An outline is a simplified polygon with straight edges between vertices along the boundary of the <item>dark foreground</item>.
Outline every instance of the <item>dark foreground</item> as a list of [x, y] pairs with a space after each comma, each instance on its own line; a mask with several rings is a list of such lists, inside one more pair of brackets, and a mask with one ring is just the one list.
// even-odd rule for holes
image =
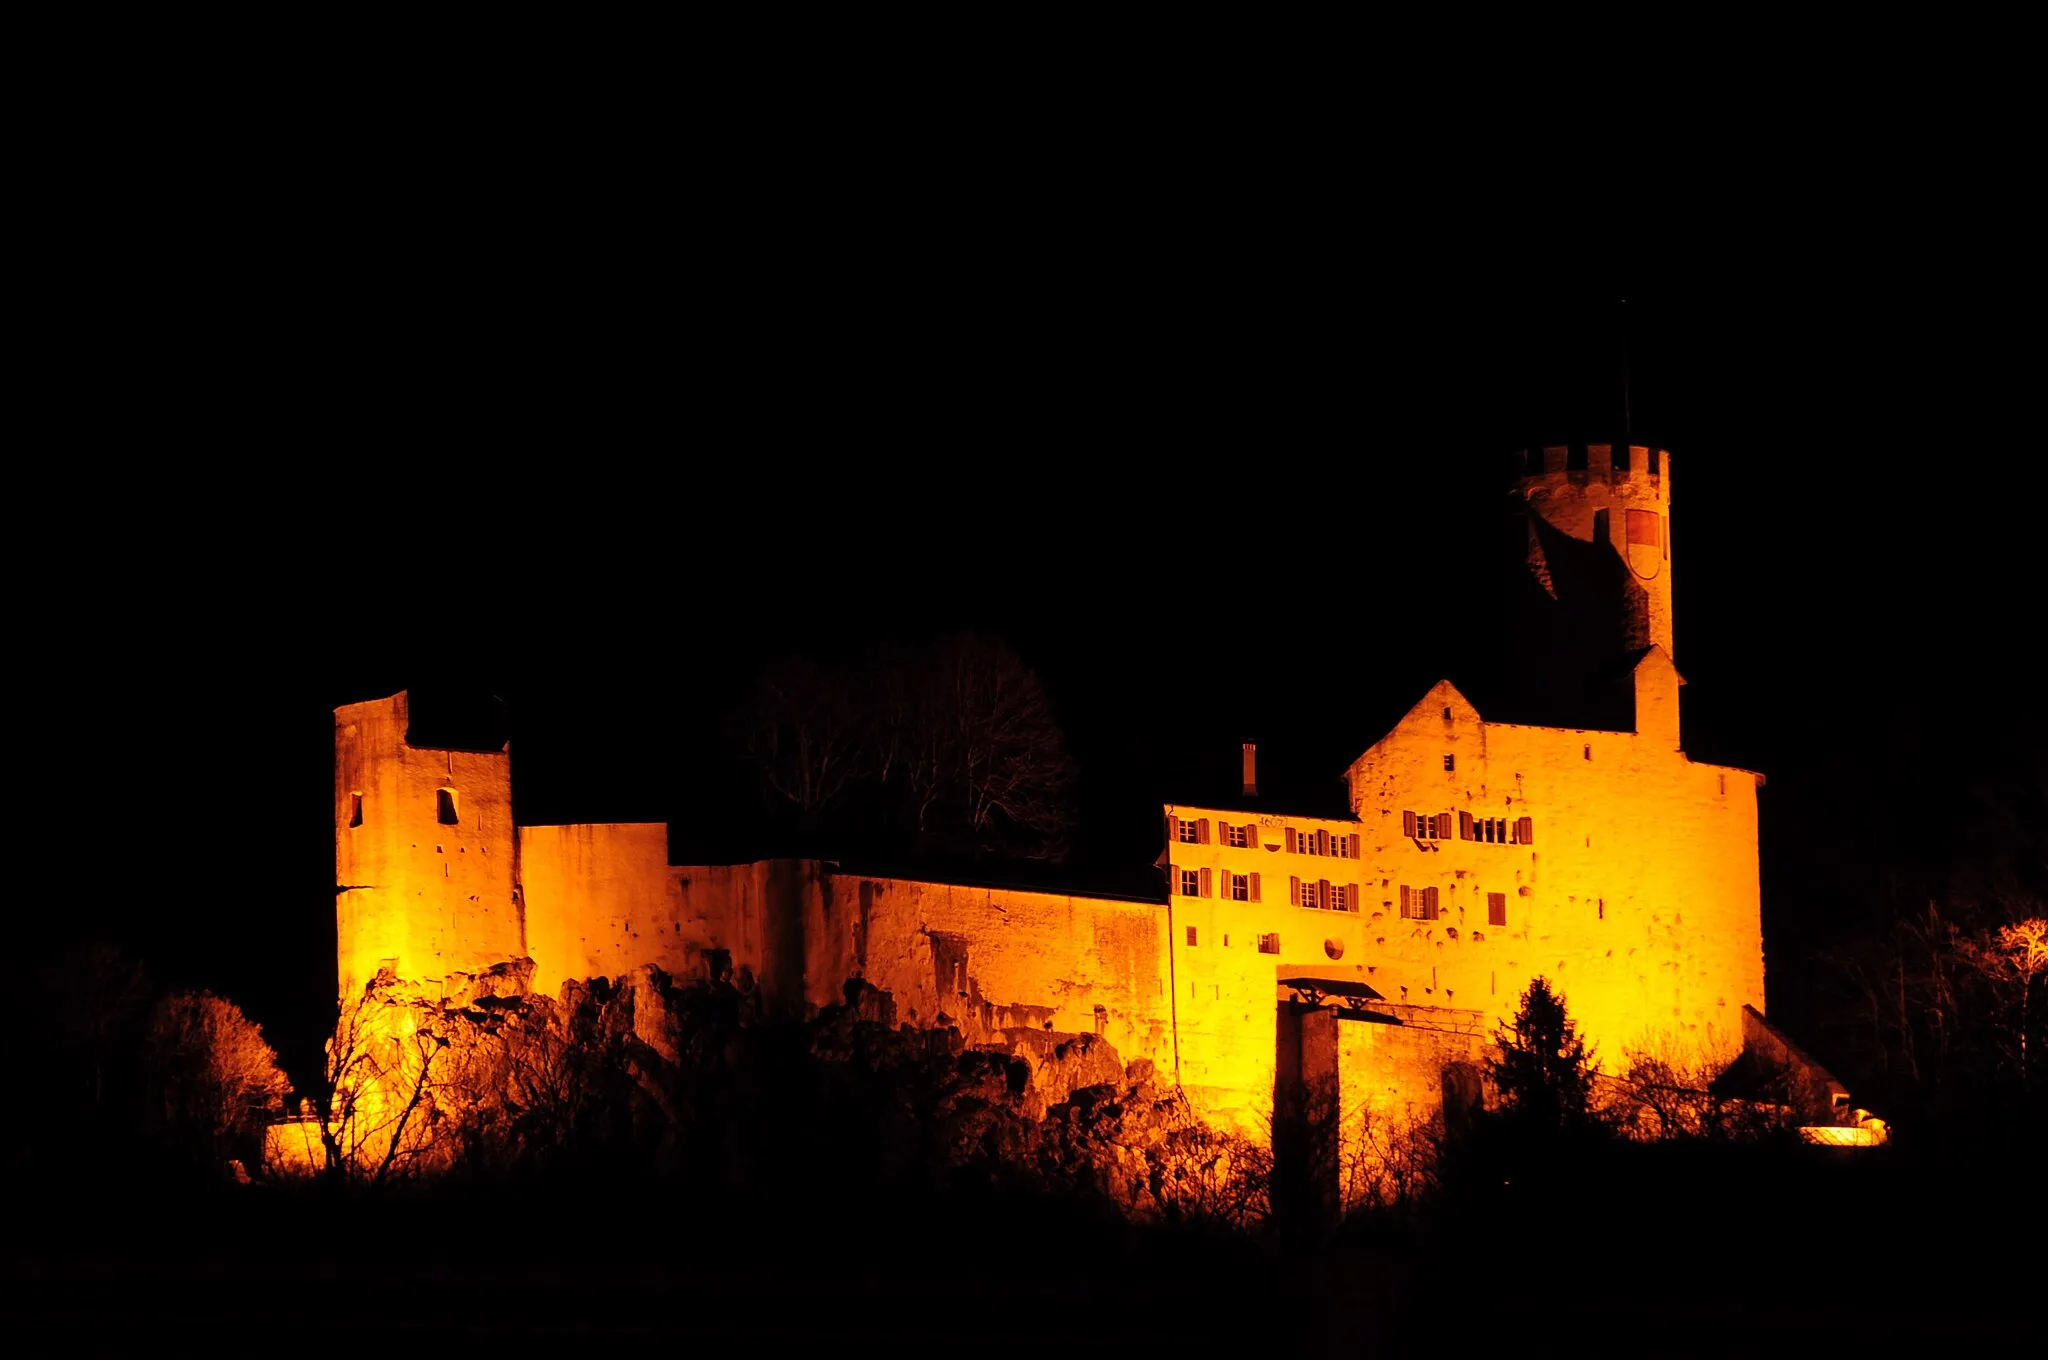
[[45, 1195], [18, 1200], [5, 1266], [4, 1328], [10, 1354], [76, 1354], [158, 1350], [351, 1356], [420, 1343], [738, 1347], [754, 1353], [1171, 1354], [1458, 1354], [1504, 1346], [1517, 1355], [1897, 1354], [1917, 1349], [2032, 1341], [2044, 1334], [2039, 1167], [2019, 1169], [2004, 1196], [1965, 1196], [1882, 1155], [1816, 1157], [1722, 1149], [1615, 1155], [1521, 1186], [1462, 1187], [1415, 1215], [1357, 1221], [1335, 1232], [1247, 1237], [1192, 1227], [1128, 1229], [1089, 1206], [956, 1191], [887, 1205], [705, 1201], [611, 1186], [464, 1186], [366, 1201], [259, 1187], [172, 1198]]

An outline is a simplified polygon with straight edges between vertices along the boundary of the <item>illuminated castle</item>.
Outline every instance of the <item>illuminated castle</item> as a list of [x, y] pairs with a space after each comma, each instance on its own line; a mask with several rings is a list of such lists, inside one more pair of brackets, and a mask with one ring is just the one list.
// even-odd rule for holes
[[[337, 709], [335, 789], [339, 988], [349, 998], [381, 971], [431, 993], [492, 970], [549, 994], [572, 978], [630, 975], [648, 965], [683, 978], [728, 969], [786, 1014], [839, 1001], [851, 977], [889, 992], [902, 1022], [957, 1026], [970, 1043], [1018, 1043], [1021, 1032], [1103, 1035], [1125, 1059], [1148, 1059], [1213, 1119], [1256, 1131], [1271, 1117], [1276, 1092], [1319, 1083], [1340, 1090], [1346, 1109], [1425, 1110], [1440, 1100], [1443, 1064], [1471, 1060], [1536, 975], [1550, 977], [1609, 1066], [1635, 1048], [1728, 1060], [1760, 1026], [1765, 997], [1757, 862], [1758, 774], [1689, 760], [1680, 747], [1679, 676], [1672, 663], [1670, 465], [1662, 449], [1581, 444], [1526, 454], [1514, 483], [1525, 656], [1544, 658], [1488, 716], [1447, 680], [1435, 685], [1345, 772], [1350, 815], [1307, 817], [1261, 803], [1251, 747], [1246, 747], [1243, 798], [1163, 808], [1165, 895], [1153, 901], [1067, 895], [848, 874], [821, 860], [670, 866], [663, 824], [514, 825], [508, 749], [448, 750], [411, 731], [406, 694]], [[1535, 714], [1554, 725], [1500, 721]]]

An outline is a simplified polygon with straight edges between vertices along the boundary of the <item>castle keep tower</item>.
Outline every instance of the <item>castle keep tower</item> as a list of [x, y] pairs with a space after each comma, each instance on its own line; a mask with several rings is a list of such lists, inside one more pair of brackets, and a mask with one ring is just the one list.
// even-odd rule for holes
[[342, 998], [356, 997], [381, 968], [426, 987], [526, 956], [523, 912], [517, 896], [517, 839], [511, 799], [509, 743], [490, 749], [461, 749], [461, 742], [416, 744], [410, 696], [401, 694], [335, 709], [335, 842], [338, 981]]
[[1514, 455], [1510, 496], [1512, 572], [1508, 670], [1517, 699], [1538, 704], [1543, 718], [1574, 725], [1615, 716], [1601, 711], [1608, 699], [1599, 686], [1653, 645], [1673, 654], [1669, 453], [1642, 445], [1594, 443], [1537, 447]]

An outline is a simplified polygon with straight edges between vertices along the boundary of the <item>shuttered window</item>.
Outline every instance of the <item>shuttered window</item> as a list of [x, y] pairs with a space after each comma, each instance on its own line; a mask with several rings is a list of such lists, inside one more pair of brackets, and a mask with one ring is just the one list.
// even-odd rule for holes
[[1193, 869], [1184, 869], [1179, 872], [1180, 894], [1186, 897], [1200, 896], [1200, 877], [1198, 871]]
[[1506, 926], [1506, 894], [1502, 892], [1491, 892], [1487, 894], [1488, 918], [1489, 926]]
[[1279, 937], [1277, 933], [1268, 933], [1259, 935], [1258, 944], [1259, 953], [1277, 955], [1280, 951]]
[[1326, 828], [1312, 831], [1287, 828], [1283, 831], [1288, 852], [1314, 856], [1356, 859], [1360, 857], [1361, 843], [1358, 833], [1330, 833]]
[[1436, 920], [1439, 914], [1439, 891], [1436, 887], [1412, 888], [1407, 885], [1400, 885], [1400, 916], [1405, 919]]
[[1476, 818], [1466, 812], [1459, 812], [1458, 817], [1459, 838], [1488, 844], [1505, 844], [1509, 842], [1507, 821], [1503, 818]]
[[1248, 848], [1251, 829], [1250, 825], [1235, 825], [1223, 823], [1224, 844], [1234, 848]]
[[1515, 836], [1514, 843], [1524, 845], [1533, 844], [1533, 822], [1531, 818], [1526, 816], [1518, 819], [1515, 824]]

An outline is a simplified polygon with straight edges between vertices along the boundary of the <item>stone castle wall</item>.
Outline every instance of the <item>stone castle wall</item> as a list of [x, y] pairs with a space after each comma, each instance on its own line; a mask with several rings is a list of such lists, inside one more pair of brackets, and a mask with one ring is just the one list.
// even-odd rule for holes
[[[1453, 1034], [1461, 1062], [1515, 1007], [1532, 977], [1549, 976], [1610, 1070], [1637, 1047], [1718, 1060], [1740, 1051], [1743, 1007], [1763, 1005], [1754, 774], [1690, 761], [1676, 748], [1676, 672], [1656, 649], [1636, 669], [1640, 733], [1562, 730], [1487, 723], [1448, 682], [1437, 686], [1347, 773], [1356, 817], [1335, 820], [1169, 806], [1165, 828], [1170, 896], [1149, 902], [851, 875], [816, 860], [672, 867], [662, 824], [511, 827], [509, 756], [416, 749], [404, 743], [404, 696], [337, 713], [338, 972], [351, 995], [382, 967], [425, 989], [505, 964], [531, 968], [531, 988], [553, 995], [570, 979], [625, 976], [648, 964], [685, 979], [724, 970], [789, 1016], [838, 1001], [853, 977], [890, 993], [902, 1023], [958, 1027], [970, 1042], [1001, 1042], [1021, 1031], [1098, 1035], [1180, 1083], [1205, 1117], [1256, 1135], [1271, 1126], [1276, 1068], [1276, 1003], [1306, 983], [1407, 1025], [1345, 1024], [1345, 1106], [1426, 1113], [1438, 1104], [1436, 1033]], [[438, 822], [442, 789], [456, 794], [454, 824]], [[1480, 840], [1480, 818], [1512, 834]]]
[[469, 752], [409, 745], [409, 696], [402, 694], [336, 709], [334, 806], [338, 984], [343, 997], [357, 996], [381, 968], [425, 985], [523, 959], [529, 950], [517, 888], [517, 838], [513, 818], [509, 751]]

